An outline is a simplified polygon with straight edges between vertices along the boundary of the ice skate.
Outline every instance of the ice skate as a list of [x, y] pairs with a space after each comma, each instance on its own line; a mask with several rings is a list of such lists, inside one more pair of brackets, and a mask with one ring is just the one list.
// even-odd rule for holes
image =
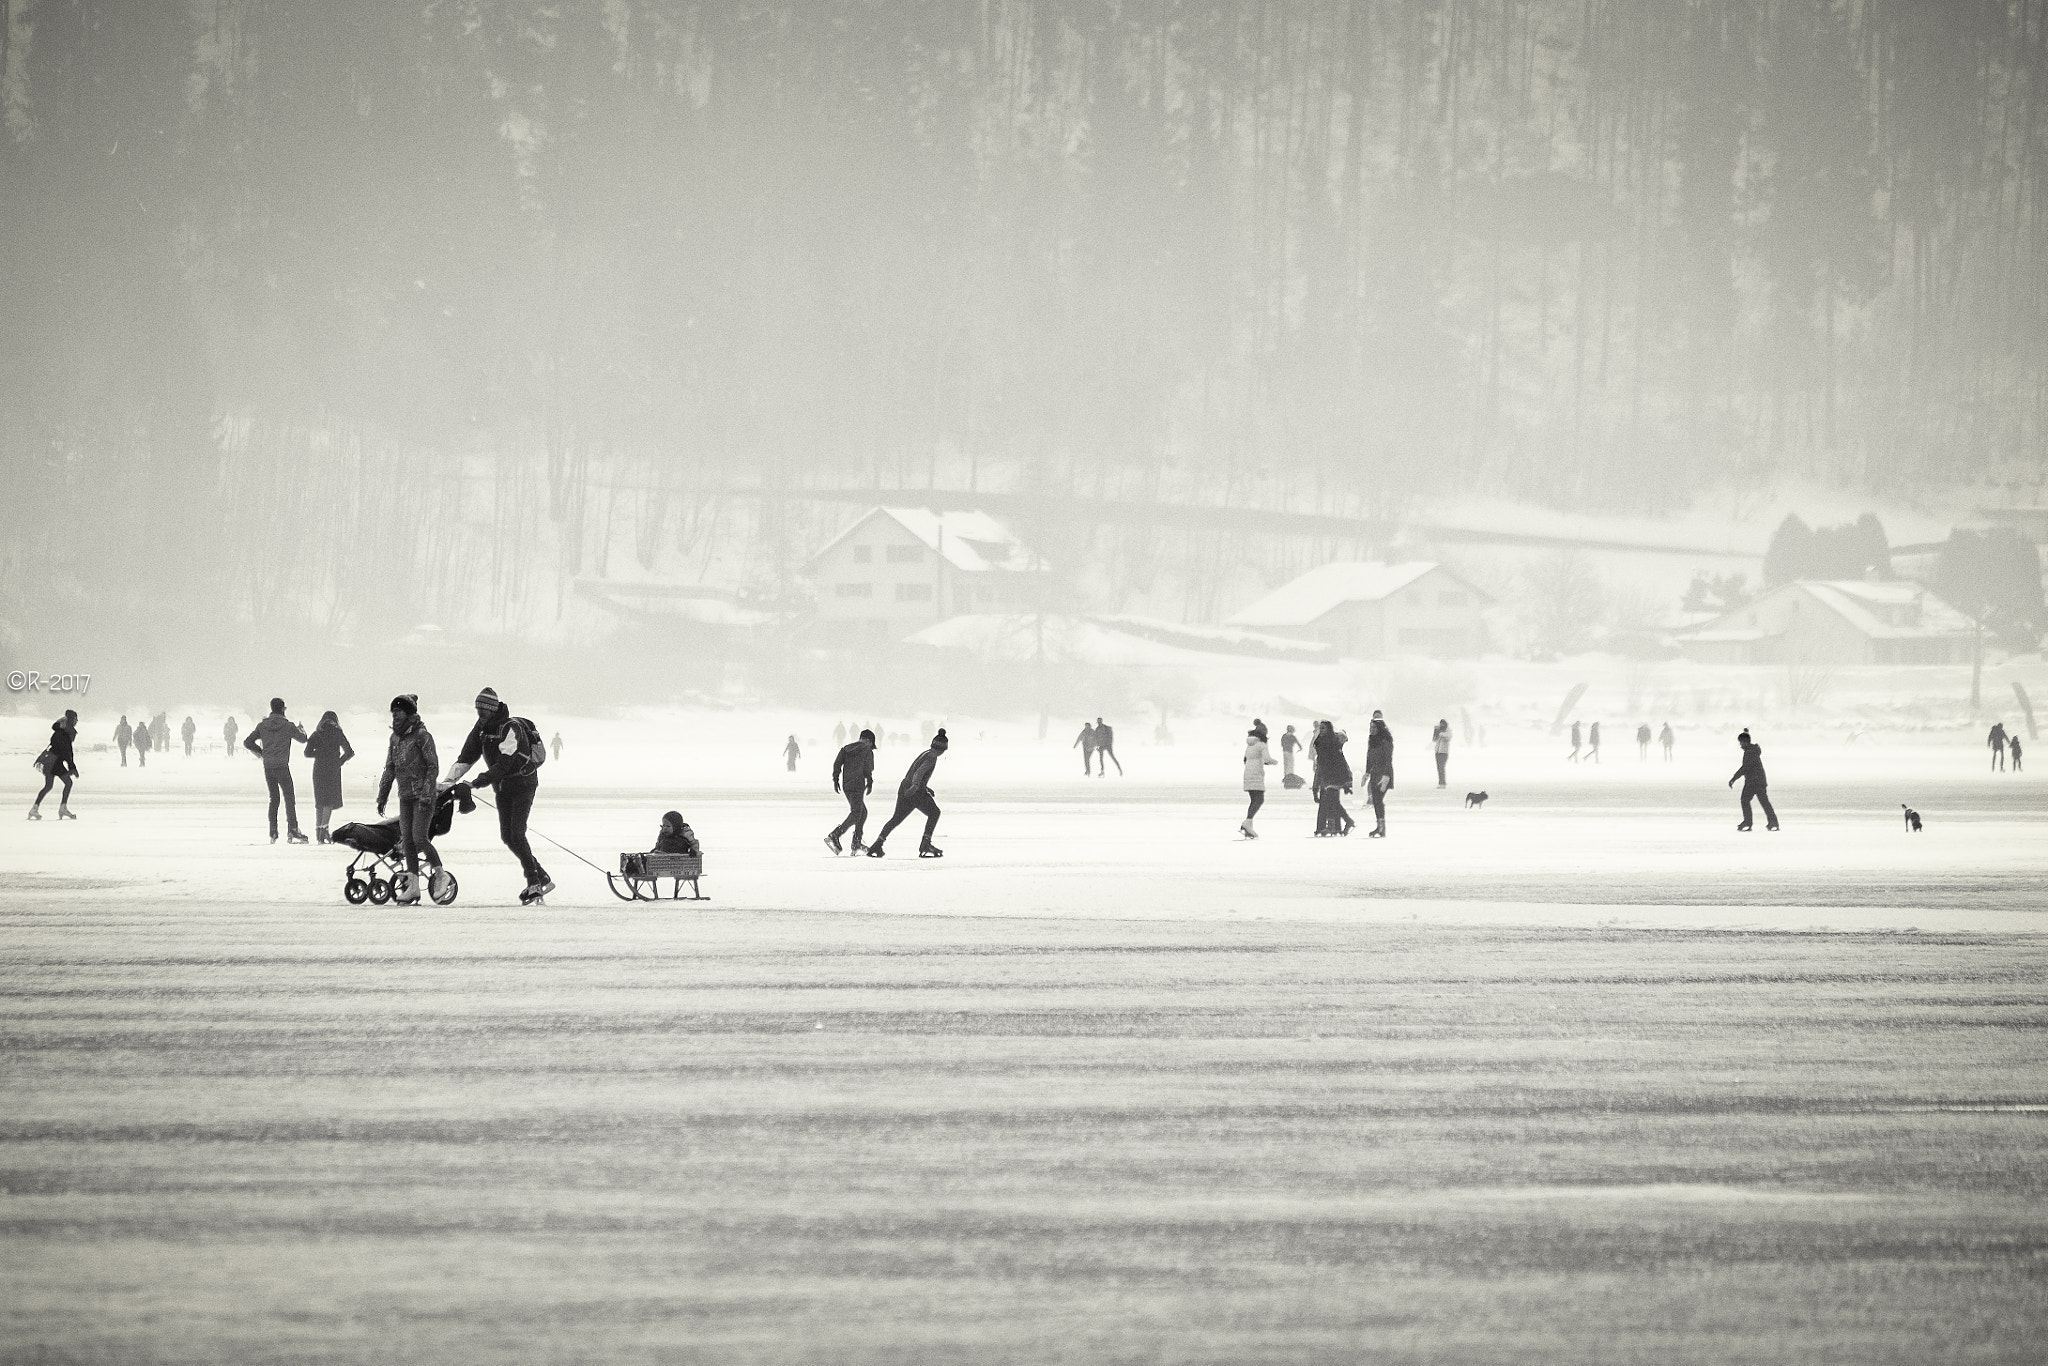
[[520, 894], [520, 903], [526, 905], [541, 905], [545, 896], [556, 888], [554, 882], [544, 876], [540, 880], [530, 883]]
[[824, 837], [824, 842], [835, 856], [843, 853], [843, 846], [836, 834], [829, 834]]
[[1244, 839], [1253, 840], [1259, 838], [1251, 821], [1247, 819], [1241, 823], [1239, 829]]
[[77, 820], [76, 814], [69, 811], [68, 806], [60, 806], [58, 815], [60, 820]]
[[43, 819], [37, 807], [33, 806], [27, 816], [29, 820], [39, 821]]
[[288, 844], [308, 844], [309, 840], [302, 832], [295, 830], [289, 832], [287, 839]]
[[867, 852], [868, 846], [856, 839], [851, 848], [851, 852], [852, 856], [859, 856]]
[[1750, 822], [1741, 822], [1734, 828], [1739, 832], [1749, 832], [1754, 828]]
[[927, 844], [920, 847], [919, 858], [940, 858], [944, 856], [944, 851], [933, 845]]
[[879, 842], [865, 850], [868, 857], [877, 859], [885, 857], [884, 848]]
[[1769, 823], [1766, 828], [1767, 832], [1778, 832], [1781, 828], [1779, 824], [1775, 823]]
[[396, 875], [393, 899], [394, 904], [417, 905], [420, 899], [420, 880], [416, 873], [407, 872]]

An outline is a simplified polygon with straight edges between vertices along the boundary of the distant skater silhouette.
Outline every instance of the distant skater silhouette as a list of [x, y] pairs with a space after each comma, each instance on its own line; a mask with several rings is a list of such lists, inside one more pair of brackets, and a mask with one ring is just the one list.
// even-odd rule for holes
[[1652, 738], [1652, 733], [1646, 721], [1639, 724], [1636, 734], [1639, 752], [1639, 761], [1646, 762], [1648, 757], [1648, 751]]
[[1590, 762], [1600, 763], [1601, 733], [1601, 724], [1597, 720], [1590, 724], [1588, 735], [1589, 742], [1587, 758]]
[[1394, 741], [1381, 712], [1376, 710], [1373, 714], [1367, 744], [1366, 770], [1367, 774], [1367, 793], [1375, 814], [1375, 829], [1368, 833], [1370, 837], [1383, 838], [1387, 835], [1385, 799], [1394, 786], [1393, 755]]
[[2022, 758], [2023, 752], [2021, 739], [2015, 731], [2008, 739], [2008, 748], [2011, 764], [2011, 771], [2016, 772], [2022, 771]]
[[1446, 772], [1451, 742], [1451, 730], [1447, 719], [1440, 719], [1432, 733], [1432, 743], [1437, 771], [1437, 788], [1442, 789], [1447, 787]]
[[238, 724], [231, 714], [225, 721], [222, 729], [225, 745], [225, 751], [230, 758], [235, 753]]
[[866, 849], [862, 839], [867, 815], [866, 797], [872, 792], [876, 740], [872, 729], [863, 729], [856, 739], [843, 746], [836, 755], [832, 771], [833, 788], [845, 796], [849, 808], [846, 818], [825, 837], [825, 842], [835, 855], [842, 852], [840, 837], [850, 829], [853, 835], [852, 852], [858, 856]]
[[1120, 761], [1114, 753], [1114, 730], [1099, 716], [1095, 723], [1097, 776], [1106, 777], [1106, 763], [1115, 762], [1120, 776], [1124, 776]]
[[1987, 744], [1991, 752], [1991, 771], [2004, 771], [2008, 739], [2002, 720], [1992, 724], [1987, 739]]
[[193, 752], [193, 746], [197, 728], [194, 718], [188, 715], [182, 722], [180, 729], [185, 755], [189, 758]]
[[1295, 731], [1295, 727], [1291, 724], [1286, 727], [1280, 741], [1283, 764], [1283, 787], [1289, 789], [1302, 787], [1302, 780], [1295, 770], [1295, 755], [1303, 746]]
[[946, 753], [950, 743], [945, 728], [939, 727], [934, 734], [929, 747], [915, 759], [900, 782], [896, 809], [866, 853], [871, 858], [884, 858], [884, 843], [889, 834], [914, 811], [924, 812], [927, 819], [919, 850], [919, 858], [939, 858], [944, 853], [931, 842], [942, 812], [929, 785], [938, 759]]
[[1674, 756], [1675, 740], [1675, 733], [1667, 721], [1661, 726], [1660, 739], [1664, 762], [1671, 762]]
[[1580, 721], [1574, 720], [1571, 730], [1571, 752], [1568, 760], [1575, 763], [1579, 761], [1582, 744], [1582, 729]]
[[121, 754], [121, 766], [127, 766], [128, 752], [134, 740], [134, 729], [130, 724], [125, 714], [121, 714], [113, 736]]
[[1752, 801], [1761, 804], [1767, 821], [1767, 831], [1777, 831], [1780, 827], [1767, 791], [1767, 778], [1761, 758], [1761, 747], [1753, 742], [1749, 732], [1745, 729], [1736, 737], [1743, 756], [1740, 765], [1727, 783], [1731, 788], [1738, 778], [1744, 783], [1740, 796], [1742, 819], [1736, 830], [1749, 832], [1753, 827]]
[[788, 738], [783, 753], [787, 766], [787, 771], [795, 773], [800, 755], [800, 749], [793, 733]]
[[1084, 725], [1078, 735], [1073, 747], [1078, 747], [1082, 752], [1084, 767], [1084, 776], [1092, 775], [1094, 758], [1097, 745], [1097, 739], [1094, 726], [1084, 720]]
[[1275, 765], [1267, 746], [1268, 732], [1262, 720], [1255, 718], [1248, 733], [1243, 759], [1243, 785], [1248, 797], [1248, 812], [1239, 827], [1246, 839], [1258, 839], [1254, 820], [1265, 800], [1265, 784], [1264, 767]]
[[146, 766], [147, 756], [153, 746], [152, 725], [146, 720], [134, 727], [132, 734], [138, 767]]
[[559, 763], [563, 752], [563, 739], [557, 731], [553, 736], [550, 743], [554, 760]]

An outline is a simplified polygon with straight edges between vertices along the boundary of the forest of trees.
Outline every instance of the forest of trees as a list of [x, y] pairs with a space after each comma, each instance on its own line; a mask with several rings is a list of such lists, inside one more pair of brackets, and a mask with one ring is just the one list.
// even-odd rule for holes
[[[1782, 470], [1887, 492], [1966, 482], [2039, 485], [2048, 445], [2048, 0], [0, 0], [0, 466], [7, 473], [2, 614], [18, 637], [31, 607], [112, 622], [157, 614], [171, 589], [225, 620], [345, 622], [543, 610], [624, 543], [643, 559], [714, 552], [720, 487], [903, 482], [1380, 510], [1468, 489], [1575, 506], [1670, 510], [1699, 490]], [[801, 530], [769, 514], [747, 531], [756, 564], [786, 567]]]

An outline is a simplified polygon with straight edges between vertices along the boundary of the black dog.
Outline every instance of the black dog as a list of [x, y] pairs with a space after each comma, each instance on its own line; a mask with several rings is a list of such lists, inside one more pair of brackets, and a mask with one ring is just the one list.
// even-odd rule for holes
[[1468, 792], [1463, 803], [1467, 809], [1482, 807], [1489, 798], [1489, 794], [1483, 790], [1478, 792]]
[[1920, 832], [1922, 828], [1922, 820], [1920, 814], [1908, 806], [1902, 804], [1905, 825], [1907, 832]]

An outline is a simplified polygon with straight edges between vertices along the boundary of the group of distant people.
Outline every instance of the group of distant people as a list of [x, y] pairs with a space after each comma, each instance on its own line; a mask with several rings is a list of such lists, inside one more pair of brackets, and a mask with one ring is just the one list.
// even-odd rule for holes
[[1102, 717], [1097, 717], [1092, 724], [1085, 722], [1072, 748], [1080, 748], [1084, 764], [1084, 776], [1090, 775], [1092, 763], [1094, 776], [1106, 777], [1108, 763], [1115, 762], [1120, 778], [1125, 773], [1114, 751], [1114, 730]]
[[834, 856], [848, 852], [841, 838], [852, 832], [851, 854], [883, 859], [887, 837], [913, 813], [924, 813], [926, 821], [918, 852], [919, 858], [941, 858], [945, 854], [932, 840], [942, 813], [930, 784], [938, 761], [951, 746], [945, 727], [938, 727], [926, 749], [915, 758], [900, 781], [894, 811], [871, 845], [863, 840], [867, 816], [866, 798], [872, 794], [877, 740], [873, 729], [862, 729], [853, 740], [843, 745], [836, 755], [831, 774], [833, 790], [846, 797], [848, 815], [823, 838]]
[[[1600, 763], [1601, 741], [1601, 724], [1597, 720], [1591, 723], [1589, 729], [1582, 729], [1581, 722], [1575, 719], [1571, 727], [1571, 750], [1567, 761]], [[1648, 761], [1649, 748], [1654, 738], [1661, 745], [1664, 762], [1671, 762], [1674, 757], [1676, 735], [1667, 721], [1655, 737], [1645, 721], [1637, 726], [1635, 738], [1638, 745], [1639, 761]]]
[[[1238, 829], [1245, 839], [1259, 838], [1255, 820], [1266, 798], [1266, 767], [1283, 764], [1283, 786], [1293, 788], [1303, 785], [1295, 771], [1296, 754], [1305, 748], [1310, 755], [1311, 775], [1307, 784], [1316, 803], [1316, 837], [1348, 836], [1357, 824], [1342, 804], [1342, 797], [1354, 790], [1354, 773], [1344, 751], [1349, 736], [1327, 719], [1315, 721], [1306, 745], [1298, 738], [1294, 725], [1287, 726], [1281, 740], [1282, 760], [1271, 758], [1267, 725], [1256, 716], [1247, 734], [1243, 763], [1243, 781], [1248, 800], [1246, 814]], [[1366, 791], [1376, 822], [1368, 837], [1386, 837], [1386, 795], [1394, 789], [1393, 737], [1380, 710], [1371, 716], [1366, 752]], [[1449, 729], [1447, 721], [1440, 721], [1434, 737], [1442, 756], [1448, 757]], [[1439, 759], [1439, 786], [1443, 781], [1444, 760]]]
[[[145, 717], [140, 724], [131, 725], [125, 713], [121, 715], [112, 737], [121, 754], [121, 766], [126, 767], [130, 749], [135, 751], [138, 766], [146, 767], [149, 752], [168, 753], [171, 747], [171, 732], [166, 713], [159, 712], [153, 718]], [[180, 731], [185, 753], [188, 757], [192, 754], [196, 724], [190, 715], [182, 723]]]

